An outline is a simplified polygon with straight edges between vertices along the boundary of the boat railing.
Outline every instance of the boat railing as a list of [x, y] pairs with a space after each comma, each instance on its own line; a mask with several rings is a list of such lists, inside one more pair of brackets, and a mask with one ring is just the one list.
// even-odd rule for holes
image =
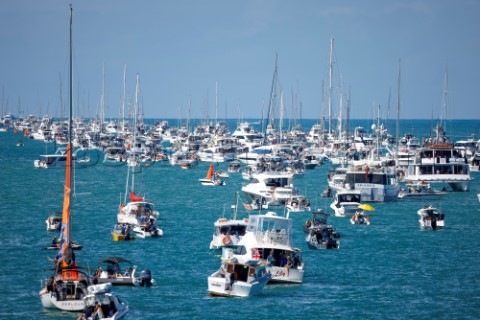
[[269, 230], [261, 232], [257, 232], [256, 234], [256, 238], [257, 242], [261, 244], [272, 245], [280, 245], [291, 246], [291, 240], [289, 235], [284, 228], [280, 230]]

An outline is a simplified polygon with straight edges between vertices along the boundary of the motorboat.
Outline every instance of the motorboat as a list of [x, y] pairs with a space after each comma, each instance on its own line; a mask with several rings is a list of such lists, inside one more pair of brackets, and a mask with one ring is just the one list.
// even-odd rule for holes
[[295, 195], [297, 196], [294, 196], [286, 202], [285, 206], [288, 212], [301, 212], [310, 211], [311, 207], [310, 200], [304, 196], [299, 195]]
[[362, 199], [362, 193], [358, 190], [337, 190], [334, 197], [334, 201], [331, 203], [330, 208], [334, 210], [335, 216], [339, 217], [343, 217], [353, 215], [356, 211], [359, 204], [360, 206]]
[[131, 225], [127, 223], [116, 223], [113, 228], [111, 233], [114, 241], [124, 241], [135, 240], [136, 236]]
[[261, 294], [267, 282], [272, 278], [271, 274], [267, 272], [265, 265], [258, 260], [250, 260], [247, 262], [242, 262], [235, 256], [230, 248], [224, 248], [222, 254], [221, 265], [219, 269], [208, 277], [208, 291], [210, 296], [237, 297], [246, 297]]
[[233, 219], [227, 219], [226, 217], [222, 217], [218, 219], [214, 222], [214, 231], [210, 245], [210, 250], [216, 250], [221, 249], [224, 247], [235, 247], [239, 242], [245, 234], [248, 223], [248, 218], [238, 219], [237, 220], [238, 199], [238, 193], [236, 193], [236, 204], [232, 206], [234, 208]]
[[428, 229], [435, 230], [438, 228], [444, 228], [445, 226], [444, 218], [445, 218], [443, 211], [431, 205], [429, 205], [422, 208], [417, 212], [420, 217], [419, 221], [421, 229]]
[[133, 227], [133, 231], [138, 238], [151, 238], [162, 237], [163, 235], [163, 230], [157, 227], [156, 222], [155, 224], [155, 219], [149, 219], [146, 223], [139, 225], [134, 225]]
[[240, 162], [236, 161], [233, 161], [228, 164], [228, 167], [227, 171], [231, 173], [235, 173], [240, 171], [241, 167]]
[[403, 199], [409, 199], [436, 200], [440, 199], [449, 192], [448, 191], [433, 189], [431, 188], [430, 183], [422, 182], [410, 182], [406, 184], [406, 189], [401, 188], [399, 193], [398, 198]]
[[312, 219], [308, 219], [305, 223], [303, 227], [304, 232], [307, 233], [306, 240], [307, 244], [310, 249], [338, 249], [340, 246], [340, 242], [338, 239], [340, 238], [340, 234], [336, 232], [332, 225], [327, 224], [327, 218], [330, 215], [321, 209], [316, 209], [312, 214]]
[[310, 249], [336, 249], [340, 248], [340, 242], [338, 239], [340, 236], [331, 225], [321, 224], [323, 225], [318, 225], [310, 227], [307, 234], [306, 239], [307, 244]]
[[305, 265], [302, 258], [302, 253], [300, 249], [293, 247], [292, 238], [292, 220], [285, 217], [277, 216], [275, 212], [268, 212], [264, 215], [250, 215], [246, 233], [238, 244], [234, 252], [236, 258], [242, 263], [246, 263], [252, 260], [257, 260], [261, 263], [265, 264], [267, 270], [272, 276], [271, 282], [290, 283], [303, 283], [303, 278], [305, 270]]
[[344, 167], [337, 167], [336, 169], [328, 172], [327, 175], [328, 187], [331, 189], [336, 190], [340, 190], [345, 188], [346, 174], [348, 168]]
[[369, 216], [362, 210], [363, 211], [358, 211], [354, 213], [350, 219], [351, 224], [364, 224], [369, 225], [370, 223], [370, 216]]
[[370, 166], [366, 164], [359, 166], [351, 166], [346, 173], [345, 182], [345, 189], [351, 189], [360, 191], [362, 195], [362, 201], [369, 202], [389, 202], [398, 200], [398, 195], [400, 190], [396, 173], [392, 167], [386, 167]]
[[199, 179], [200, 183], [205, 186], [222, 186], [226, 184], [224, 181], [218, 178], [214, 171], [214, 167], [213, 164], [210, 164], [209, 169], [207, 173], [207, 176], [204, 178]]
[[455, 149], [453, 144], [449, 143], [441, 127], [437, 127], [437, 138], [433, 139], [431, 143], [425, 147], [417, 149], [414, 162], [409, 165], [404, 178], [417, 182], [425, 181], [427, 183], [444, 186], [454, 191], [468, 191], [470, 182], [472, 179], [470, 175], [469, 165], [467, 159], [462, 155], [460, 150]]
[[364, 212], [367, 211], [374, 211], [375, 209], [374, 207], [369, 204], [364, 203], [357, 206], [357, 209], [353, 215], [351, 216], [350, 221], [353, 224], [364, 224], [369, 225], [370, 223], [371, 217]]
[[112, 285], [125, 286], [143, 286], [148, 287], [156, 283], [152, 276], [150, 270], [143, 270], [137, 275], [137, 266], [132, 263], [131, 261], [121, 257], [109, 257], [100, 261], [95, 276], [96, 281], [99, 283], [111, 283]]
[[61, 216], [62, 212], [58, 211], [56, 211], [50, 213], [48, 218], [46, 219], [47, 231], [59, 231], [61, 228], [62, 217]]
[[[130, 308], [120, 299], [116, 293], [111, 291], [111, 284], [107, 283], [103, 284], [99, 284], [88, 286], [88, 294], [83, 298], [85, 307], [83, 311], [81, 319], [85, 320], [92, 319], [104, 319], [111, 320], [124, 319]], [[96, 313], [98, 309], [102, 312], [100, 313]], [[96, 314], [96, 316], [92, 315]]]
[[297, 191], [293, 186], [292, 180], [293, 176], [291, 173], [272, 171], [253, 173], [250, 179], [250, 183], [242, 187], [242, 191], [245, 195], [249, 203], [251, 203], [258, 199], [262, 201], [264, 199], [269, 206], [279, 206], [283, 205], [294, 196], [298, 195]]

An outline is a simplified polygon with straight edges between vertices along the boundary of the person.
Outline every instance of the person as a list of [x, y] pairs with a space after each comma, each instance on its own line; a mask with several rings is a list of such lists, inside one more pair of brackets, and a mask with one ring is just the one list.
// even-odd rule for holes
[[292, 258], [291, 260], [290, 256], [287, 256], [286, 260], [286, 264], [285, 266], [287, 270], [287, 276], [289, 276], [289, 270], [293, 265]]
[[287, 264], [287, 259], [285, 255], [286, 254], [282, 254], [280, 260], [280, 265], [281, 267], [285, 267]]
[[295, 252], [293, 252], [293, 267], [295, 268], [299, 266], [300, 264], [300, 260], [298, 256], [297, 256]]
[[104, 317], [103, 311], [100, 304], [99, 304], [97, 300], [95, 303], [95, 309], [92, 315], [94, 318], [95, 319], [103, 319]]
[[273, 266], [274, 261], [273, 250], [271, 250], [269, 256], [267, 257], [267, 261], [266, 265], [269, 266]]
[[92, 316], [92, 314], [94, 310], [92, 306], [85, 306], [83, 310], [83, 314], [82, 312], [77, 319], [78, 320], [85, 320]]

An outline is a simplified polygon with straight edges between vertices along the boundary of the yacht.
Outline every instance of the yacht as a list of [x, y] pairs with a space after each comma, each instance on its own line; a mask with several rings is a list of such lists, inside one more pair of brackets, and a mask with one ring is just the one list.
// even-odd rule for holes
[[250, 183], [242, 187], [242, 191], [246, 196], [249, 203], [255, 202], [258, 200], [261, 202], [265, 202], [271, 206], [275, 206], [284, 205], [293, 196], [298, 195], [296, 190], [293, 186], [292, 179], [293, 175], [290, 173], [280, 172], [274, 171], [276, 172], [265, 172], [253, 173], [250, 178]]
[[462, 156], [458, 150], [454, 149], [453, 145], [446, 143], [441, 144], [433, 144], [427, 147], [418, 149], [413, 164], [409, 165], [405, 175], [405, 178], [414, 182], [422, 182], [439, 185], [454, 191], [468, 191], [471, 179], [469, 167], [466, 158]]
[[266, 265], [266, 269], [272, 276], [271, 282], [292, 283], [303, 283], [303, 279], [305, 270], [305, 265], [302, 259], [302, 253], [300, 249], [293, 247], [292, 238], [292, 220], [288, 218], [279, 216], [274, 212], [269, 212], [264, 215], [250, 215], [247, 228], [245, 235], [238, 244], [234, 252], [236, 257], [242, 262], [257, 260], [261, 263]]
[[371, 202], [387, 202], [396, 201], [400, 190], [396, 173], [392, 167], [369, 167], [367, 164], [362, 166], [354, 166], [350, 167], [346, 174], [345, 181], [345, 185], [346, 189], [359, 190], [361, 194], [362, 201]]
[[329, 207], [334, 210], [335, 216], [340, 217], [350, 216], [356, 213], [358, 207], [361, 203], [362, 195], [361, 191], [357, 190], [340, 190], [335, 193], [334, 200]]

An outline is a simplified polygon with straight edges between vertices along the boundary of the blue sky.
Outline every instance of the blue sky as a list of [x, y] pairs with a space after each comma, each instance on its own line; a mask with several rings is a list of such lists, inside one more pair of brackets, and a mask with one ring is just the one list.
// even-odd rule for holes
[[[191, 118], [215, 118], [216, 103], [218, 118], [260, 118], [268, 104], [276, 55], [278, 53], [278, 96], [283, 88], [286, 117], [319, 119], [322, 106], [322, 85], [328, 83], [330, 37], [334, 38], [333, 114], [338, 113], [339, 97], [341, 92], [351, 97], [351, 118], [371, 118], [380, 104], [382, 117], [386, 117], [390, 91], [390, 120], [396, 115], [398, 67], [401, 59], [400, 110], [401, 118], [418, 119], [440, 118], [446, 66], [448, 70], [447, 118], [452, 119], [480, 119], [477, 92], [480, 88], [480, 42], [477, 37], [480, 26], [480, 1], [474, 0], [331, 1], [317, 0], [288, 1], [164, 0], [138, 1], [112, 0], [98, 1], [72, 1], [74, 12], [74, 97], [77, 113], [89, 118], [98, 113], [102, 88], [102, 68], [105, 67], [105, 113], [107, 117], [118, 117], [120, 106], [124, 64], [127, 69], [127, 97], [132, 100], [135, 93], [136, 74], [139, 73], [142, 104], [146, 118], [186, 118], [188, 108]], [[0, 1], [0, 82], [3, 112], [60, 115], [61, 85], [65, 104], [67, 100], [69, 2], [54, 0]]]

